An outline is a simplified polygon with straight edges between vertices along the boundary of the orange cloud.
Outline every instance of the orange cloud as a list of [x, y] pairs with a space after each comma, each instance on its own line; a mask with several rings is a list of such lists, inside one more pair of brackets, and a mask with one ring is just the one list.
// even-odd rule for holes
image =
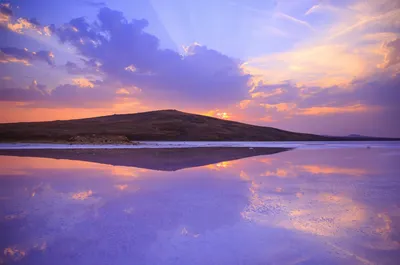
[[278, 88], [273, 91], [268, 93], [269, 92], [257, 92], [251, 93], [251, 97], [254, 98], [265, 98], [277, 95], [283, 94], [285, 92], [280, 88]]
[[264, 81], [268, 79], [268, 83], [279, 83], [283, 80], [294, 80], [302, 83], [306, 85], [315, 85], [325, 87], [337, 84], [345, 83], [351, 81], [356, 76], [360, 76], [368, 65], [366, 59], [346, 45], [327, 44], [325, 45], [313, 45], [308, 47], [300, 48], [291, 51], [258, 57], [250, 59], [248, 64], [243, 67], [250, 73], [263, 76]]
[[238, 107], [241, 109], [246, 109], [251, 102], [251, 100], [243, 100], [239, 102]]
[[262, 106], [266, 108], [267, 109], [275, 109], [279, 112], [285, 112], [290, 111], [296, 108], [296, 104], [294, 103], [280, 103], [276, 104], [259, 104]]
[[36, 25], [33, 24], [26, 19], [24, 18], [18, 18], [15, 23], [10, 22], [7, 24], [7, 28], [12, 31], [16, 33], [22, 34], [24, 33], [23, 30], [30, 29], [36, 29]]
[[370, 111], [377, 110], [377, 107], [371, 107], [359, 104], [355, 104], [357, 105], [353, 105], [341, 107], [313, 107], [302, 109], [301, 109], [295, 114], [302, 115], [318, 116], [325, 115], [336, 114], [351, 113], [366, 112]]
[[20, 63], [26, 65], [24, 66], [29, 66], [31, 65], [28, 60], [24, 59], [19, 59], [15, 57], [4, 53], [0, 51], [0, 63]]
[[89, 88], [93, 88], [94, 86], [94, 84], [89, 80], [85, 78], [76, 78], [72, 80], [74, 84], [80, 87]]
[[135, 86], [130, 86], [128, 87], [123, 87], [119, 88], [116, 92], [116, 94], [122, 95], [126, 95], [140, 93], [141, 91], [141, 89]]
[[130, 93], [127, 89], [123, 88], [121, 88], [117, 90], [116, 93], [116, 94], [123, 95], [129, 95]]
[[275, 118], [274, 120], [272, 116], [266, 116], [259, 119], [262, 121], [267, 122], [276, 122]]

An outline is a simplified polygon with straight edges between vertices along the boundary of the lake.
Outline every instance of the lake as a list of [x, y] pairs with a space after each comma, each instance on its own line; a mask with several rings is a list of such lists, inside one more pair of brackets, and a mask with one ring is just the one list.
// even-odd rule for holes
[[0, 154], [0, 264], [86, 264], [183, 264], [376, 264], [399, 264], [400, 256], [400, 143], [331, 144], [299, 146], [275, 144], [272, 149], [252, 147], [236, 148], [221, 147], [160, 149], [110, 150], [29, 150], [21, 148], [17, 150], [3, 150]]

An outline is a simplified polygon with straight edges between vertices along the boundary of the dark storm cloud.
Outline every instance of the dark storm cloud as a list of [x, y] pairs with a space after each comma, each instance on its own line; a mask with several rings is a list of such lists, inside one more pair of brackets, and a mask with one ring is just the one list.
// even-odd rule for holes
[[239, 67], [239, 62], [205, 46], [193, 45], [190, 54], [183, 56], [174, 51], [166, 49], [160, 49], [158, 38], [144, 31], [148, 24], [146, 20], [135, 20], [128, 21], [121, 12], [112, 10], [108, 8], [102, 8], [99, 13], [97, 22], [90, 24], [83, 18], [74, 19], [60, 27], [52, 27], [53, 31], [63, 43], [67, 42], [76, 47], [80, 54], [94, 64], [101, 65], [100, 69], [109, 79], [118, 81], [125, 85], [139, 86], [145, 93], [151, 94], [159, 92], [166, 93], [167, 100], [192, 100], [201, 104], [213, 104], [234, 102], [246, 97], [248, 90], [247, 84], [250, 76], [243, 73]]
[[29, 63], [33, 61], [42, 61], [52, 66], [54, 66], [54, 58], [53, 54], [49, 51], [45, 51], [31, 52], [26, 49], [21, 49], [13, 47], [3, 47], [5, 48], [0, 48], [1, 53], [0, 56], [5, 57], [4, 60], [7, 60], [6, 56], [10, 57], [10, 56], [19, 60], [23, 60], [29, 62]]

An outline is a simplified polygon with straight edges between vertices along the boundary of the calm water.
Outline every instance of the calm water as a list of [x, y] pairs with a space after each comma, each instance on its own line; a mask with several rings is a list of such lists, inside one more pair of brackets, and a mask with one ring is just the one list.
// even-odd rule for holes
[[[330, 149], [299, 149], [229, 161], [213, 164], [170, 171], [152, 170], [151, 161], [143, 168], [110, 165], [83, 161], [30, 157], [0, 156], [0, 264], [171, 264], [400, 264], [400, 148], [348, 148]], [[207, 155], [206, 149], [198, 149], [199, 155]]]

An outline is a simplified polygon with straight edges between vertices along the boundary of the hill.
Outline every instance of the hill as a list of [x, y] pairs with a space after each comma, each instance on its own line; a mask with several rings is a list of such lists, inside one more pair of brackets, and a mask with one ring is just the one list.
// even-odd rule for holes
[[[132, 114], [123, 114], [81, 119], [40, 122], [28, 122], [0, 124], [0, 141], [5, 142], [54, 142], [89, 143], [127, 143], [131, 141], [315, 141], [338, 140], [346, 140], [346, 137], [331, 137], [302, 133], [291, 132], [270, 127], [265, 127], [252, 125], [205, 116], [187, 113], [174, 110], [161, 110]], [[363, 138], [356, 138], [363, 141]], [[353, 136], [349, 139], [354, 140]]]

